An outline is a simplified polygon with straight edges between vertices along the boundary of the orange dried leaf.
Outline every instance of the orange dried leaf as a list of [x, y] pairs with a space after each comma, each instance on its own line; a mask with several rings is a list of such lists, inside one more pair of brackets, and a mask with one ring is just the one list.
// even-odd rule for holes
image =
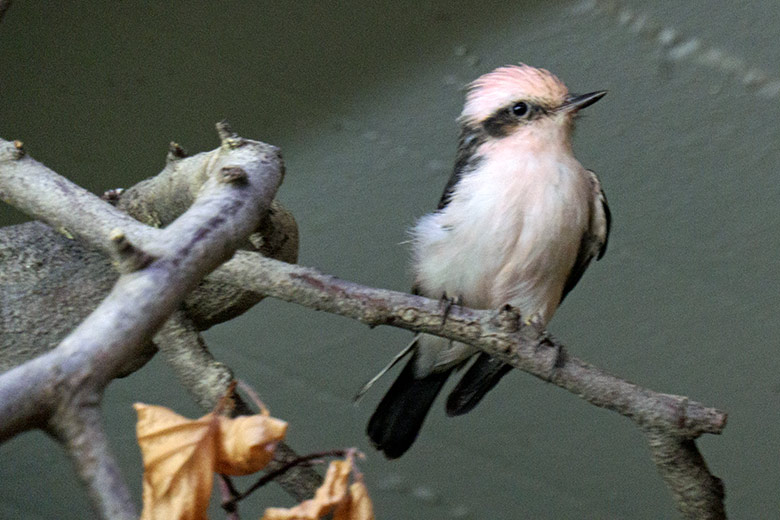
[[251, 474], [265, 467], [272, 460], [277, 443], [283, 439], [286, 433], [287, 422], [264, 415], [254, 415], [250, 416], [242, 416], [232, 419], [220, 416], [220, 440], [217, 450], [217, 457], [215, 471], [219, 473], [238, 476]]
[[349, 489], [349, 497], [337, 507], [334, 513], [333, 520], [374, 520], [373, 506], [366, 487], [362, 480], [352, 484]]
[[205, 519], [215, 471], [236, 475], [243, 475], [255, 472], [265, 466], [273, 456], [273, 448], [284, 436], [287, 426], [285, 422], [263, 415], [245, 416], [232, 419], [211, 413], [195, 420], [187, 419], [163, 407], [138, 404], [133, 405], [138, 412], [137, 435], [144, 463], [142, 520], [168, 519], [187, 520]]
[[354, 483], [347, 488], [349, 477], [353, 470], [352, 458], [348, 456], [347, 460], [331, 462], [324, 481], [322, 485], [317, 491], [314, 498], [306, 501], [291, 509], [276, 508], [268, 508], [261, 520], [317, 520], [330, 513], [334, 513], [333, 520], [374, 520], [373, 506], [364, 483], [360, 481]]
[[314, 498], [305, 501], [290, 509], [282, 508], [268, 508], [261, 520], [318, 520], [324, 515], [329, 513], [347, 498], [347, 491], [348, 479], [352, 469], [352, 463], [350, 459], [342, 461], [331, 461], [324, 482], [316, 492]]
[[138, 413], [137, 434], [144, 464], [142, 520], [170, 519], [187, 520], [205, 519], [212, 487], [213, 471], [216, 449], [215, 438], [220, 428], [211, 413], [195, 421], [180, 416], [166, 408], [135, 403], [134, 407]]

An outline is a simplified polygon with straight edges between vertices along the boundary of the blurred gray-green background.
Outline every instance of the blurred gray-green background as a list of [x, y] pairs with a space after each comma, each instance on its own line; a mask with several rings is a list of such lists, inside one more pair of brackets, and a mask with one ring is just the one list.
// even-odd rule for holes
[[[780, 517], [780, 357], [778, 353], [780, 246], [780, 5], [769, 1], [674, 1], [332, 2], [16, 2], [0, 23], [0, 137], [23, 140], [32, 156], [95, 193], [132, 184], [161, 170], [168, 142], [175, 139], [193, 153], [218, 146], [213, 123], [227, 117], [240, 134], [281, 146], [289, 171], [278, 197], [296, 214], [301, 230], [300, 262], [353, 281], [402, 291], [410, 287], [405, 229], [436, 204], [453, 162], [463, 84], [499, 65], [521, 61], [553, 70], [575, 93], [608, 88], [609, 96], [586, 112], [574, 140], [580, 162], [599, 173], [613, 209], [614, 225], [607, 257], [592, 266], [549, 327], [572, 352], [613, 373], [659, 391], [682, 394], [730, 412], [725, 434], [698, 442], [714, 473], [725, 481], [728, 511], [733, 518]], [[380, 518], [473, 519], [652, 519], [675, 517], [671, 498], [650, 460], [641, 435], [629, 421], [519, 372], [509, 375], [471, 415], [449, 420], [438, 403], [413, 449], [399, 461], [387, 462], [369, 446], [362, 432], [371, 411], [393, 377], [386, 378], [356, 407], [350, 400], [357, 389], [409, 340], [409, 333], [388, 328], [372, 330], [350, 320], [268, 300], [240, 318], [205, 333], [214, 354], [257, 388], [274, 415], [290, 421], [289, 442], [301, 453], [358, 445], [368, 456], [361, 464]], [[0, 447], [0, 518], [88, 518], [89, 506], [60, 448], [40, 433], [21, 436]], [[106, 399], [106, 422], [129, 481], [140, 498], [140, 457], [134, 439], [134, 401], [164, 404], [192, 417], [200, 413], [157, 358], [143, 370], [111, 386]], [[292, 504], [282, 492], [270, 488], [259, 493], [242, 510], [247, 518], [259, 517], [264, 506]], [[22, 223], [24, 216], [1, 204], [0, 224]]]

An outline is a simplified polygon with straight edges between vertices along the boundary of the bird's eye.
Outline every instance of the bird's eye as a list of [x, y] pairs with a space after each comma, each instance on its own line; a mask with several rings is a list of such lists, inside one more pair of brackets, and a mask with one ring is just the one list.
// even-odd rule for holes
[[512, 107], [512, 111], [514, 115], [518, 117], [522, 117], [526, 115], [529, 110], [529, 105], [525, 102], [518, 102]]

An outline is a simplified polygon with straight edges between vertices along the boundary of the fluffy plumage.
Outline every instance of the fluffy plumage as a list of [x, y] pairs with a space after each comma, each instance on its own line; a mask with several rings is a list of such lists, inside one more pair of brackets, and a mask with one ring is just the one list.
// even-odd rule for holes
[[500, 67], [480, 77], [468, 85], [467, 91], [466, 102], [460, 118], [460, 123], [467, 124], [485, 120], [498, 108], [518, 100], [530, 100], [546, 106], [559, 106], [563, 104], [568, 94], [568, 89], [556, 76], [545, 69], [536, 68], [523, 64]]
[[[420, 294], [437, 299], [445, 294], [472, 308], [495, 309], [509, 303], [527, 319], [536, 318], [546, 325], [564, 297], [576, 283], [593, 257], [603, 255], [609, 228], [609, 213], [598, 179], [573, 157], [570, 141], [574, 113], [601, 98], [603, 92], [571, 97], [562, 82], [547, 70], [521, 65], [502, 67], [479, 78], [470, 85], [460, 119], [461, 135], [455, 169], [436, 211], [421, 218], [412, 230], [414, 282]], [[370, 420], [368, 432], [372, 442], [390, 458], [400, 456], [416, 438], [426, 413], [451, 371], [464, 365], [477, 351], [472, 346], [422, 334], [408, 365], [386, 395]], [[447, 401], [447, 414], [456, 415], [470, 411], [510, 368], [483, 353], [468, 370]]]

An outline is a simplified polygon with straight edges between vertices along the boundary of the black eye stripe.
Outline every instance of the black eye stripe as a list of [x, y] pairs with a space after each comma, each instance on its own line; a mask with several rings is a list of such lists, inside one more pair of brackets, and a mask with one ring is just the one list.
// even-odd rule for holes
[[518, 100], [498, 110], [485, 120], [483, 121], [482, 125], [486, 133], [492, 137], [503, 137], [508, 135], [517, 127], [548, 113], [548, 109], [544, 106], [535, 104], [527, 101]]
[[495, 113], [483, 122], [482, 125], [488, 135], [492, 137], [503, 137], [507, 135], [519, 124], [519, 120], [512, 112], [511, 107], [500, 110]]

